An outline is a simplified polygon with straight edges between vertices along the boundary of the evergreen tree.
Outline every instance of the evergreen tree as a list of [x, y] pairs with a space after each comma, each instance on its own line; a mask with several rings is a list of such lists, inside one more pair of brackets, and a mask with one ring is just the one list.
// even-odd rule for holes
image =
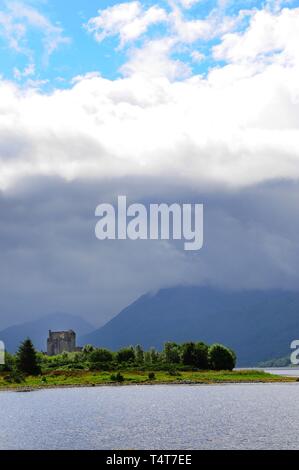
[[41, 371], [38, 363], [37, 354], [34, 348], [32, 341], [28, 338], [20, 346], [17, 355], [17, 362], [16, 360], [17, 370], [20, 372], [27, 375], [39, 375]]

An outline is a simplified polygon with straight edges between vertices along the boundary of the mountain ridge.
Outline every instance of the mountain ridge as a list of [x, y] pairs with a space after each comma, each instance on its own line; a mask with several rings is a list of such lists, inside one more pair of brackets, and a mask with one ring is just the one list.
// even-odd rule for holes
[[17, 350], [19, 345], [25, 338], [30, 337], [36, 349], [46, 351], [46, 340], [50, 329], [54, 331], [57, 330], [67, 330], [72, 329], [77, 333], [77, 337], [86, 334], [94, 329], [92, 325], [80, 317], [66, 313], [58, 313], [49, 314], [33, 321], [11, 326], [0, 331], [0, 340], [4, 342], [7, 351], [13, 353]]
[[189, 286], [163, 289], [154, 294], [145, 294], [123, 310], [116, 316], [102, 327], [89, 334], [78, 339], [80, 344], [90, 343], [100, 347], [105, 347], [115, 350], [131, 344], [140, 344], [145, 348], [154, 347], [161, 349], [165, 341], [175, 341], [179, 342], [204, 340], [208, 343], [221, 342], [236, 350], [239, 360], [237, 365], [244, 366], [255, 365], [259, 362], [286, 355], [290, 352], [289, 346], [292, 340], [299, 336], [299, 292], [275, 289], [271, 290], [227, 290], [208, 287]]

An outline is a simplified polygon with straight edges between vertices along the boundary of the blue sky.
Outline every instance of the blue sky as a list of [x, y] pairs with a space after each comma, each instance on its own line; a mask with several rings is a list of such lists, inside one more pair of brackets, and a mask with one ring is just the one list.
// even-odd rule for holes
[[[142, 46], [143, 42], [158, 38], [173, 37], [175, 33], [169, 23], [161, 21], [150, 25], [145, 33], [119, 48], [119, 38], [116, 32], [99, 41], [95, 40], [94, 34], [87, 30], [86, 25], [90, 20], [109, 8], [125, 3], [113, 0], [47, 0], [25, 0], [21, 1], [0, 0], [0, 72], [5, 79], [15, 80], [21, 84], [34, 81], [44, 88], [69, 87], [73, 77], [95, 71], [112, 80], [121, 75], [120, 68], [125, 63], [131, 50]], [[144, 13], [154, 5], [163, 9], [169, 16], [176, 4], [184, 21], [204, 20], [214, 13], [222, 17], [236, 17], [241, 10], [249, 10], [260, 9], [267, 4], [267, 8], [274, 10], [277, 2], [273, 1], [268, 2], [251, 0], [244, 1], [188, 0], [194, 3], [190, 6], [182, 5], [186, 0], [169, 1], [165, 0], [155, 1], [147, 0], [139, 3]], [[170, 56], [188, 66], [192, 74], [206, 74], [211, 67], [224, 64], [211, 58], [211, 47], [221, 42], [221, 34], [214, 37], [200, 38], [187, 44], [180, 40], [171, 51]], [[56, 34], [61, 40], [47, 58], [44, 45], [45, 30], [32, 24], [22, 15], [18, 14], [20, 6], [38, 13], [48, 22], [51, 28], [57, 28]], [[22, 37], [17, 39], [18, 49], [12, 46], [10, 36], [16, 33], [5, 31], [5, 21], [11, 21], [12, 27], [25, 27], [26, 30]], [[243, 20], [234, 27], [233, 31], [243, 31], [248, 24], [249, 16], [244, 16]], [[193, 60], [191, 55], [194, 51], [206, 55], [199, 61]], [[295, 8], [299, 1], [279, 2]]]

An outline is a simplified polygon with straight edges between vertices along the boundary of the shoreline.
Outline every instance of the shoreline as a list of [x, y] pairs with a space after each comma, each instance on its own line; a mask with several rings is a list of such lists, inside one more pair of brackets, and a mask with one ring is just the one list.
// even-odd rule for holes
[[131, 386], [144, 385], [148, 386], [169, 385], [210, 385], [264, 383], [299, 383], [299, 377], [277, 375], [260, 371], [249, 370], [237, 371], [175, 371], [152, 371], [138, 370], [134, 369], [130, 370], [119, 370], [120, 378], [115, 377], [115, 371], [100, 371], [56, 370], [45, 372], [38, 376], [25, 376], [23, 381], [16, 381], [3, 374], [0, 374], [0, 391], [14, 391], [21, 392], [52, 389], [59, 388], [87, 388], [104, 386], [109, 387]]
[[231, 385], [255, 385], [294, 384], [299, 384], [299, 381], [290, 377], [286, 377], [287, 380], [271, 381], [256, 380], [246, 381], [229, 381], [205, 382], [177, 381], [169, 382], [158, 382], [158, 381], [138, 383], [127, 382], [121, 383], [110, 383], [112, 382], [93, 384], [67, 384], [49, 385], [27, 386], [29, 387], [24, 386], [0, 388], [0, 393], [3, 392], [28, 393], [36, 391], [51, 390], [59, 389], [90, 388], [112, 387], [155, 386], [164, 385], [173, 386], [208, 386]]

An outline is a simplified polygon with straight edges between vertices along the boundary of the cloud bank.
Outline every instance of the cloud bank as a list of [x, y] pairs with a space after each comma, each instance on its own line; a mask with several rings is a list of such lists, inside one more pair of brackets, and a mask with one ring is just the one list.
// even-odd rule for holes
[[[150, 6], [137, 1], [119, 4], [101, 11], [85, 23], [85, 29], [99, 44], [114, 36], [118, 39], [116, 55], [120, 50], [127, 56], [116, 79], [104, 77], [99, 70], [75, 77], [68, 88], [45, 92], [2, 79], [0, 83], [0, 250], [4, 268], [0, 280], [0, 310], [5, 324], [60, 310], [86, 315], [95, 323], [101, 323], [143, 292], [175, 284], [209, 283], [232, 288], [297, 288], [299, 255], [297, 242], [298, 224], [294, 216], [297, 210], [299, 167], [299, 51], [299, 8], [266, 1], [265, 7], [230, 11], [227, 2], [218, 2], [217, 7], [202, 17], [188, 15], [200, 2], [185, 0]], [[118, 194], [126, 194], [134, 202], [197, 202], [205, 204], [205, 247], [197, 256], [190, 256], [175, 245], [162, 242], [115, 242], [99, 243], [94, 236], [94, 210], [100, 202], [114, 202]], [[190, 62], [206, 64], [202, 72], [194, 73]], [[32, 68], [21, 72], [28, 75], [35, 73]], [[163, 27], [154, 33], [157, 25]]]
[[[178, 80], [177, 74], [188, 74], [188, 68], [170, 56], [171, 38], [145, 42], [140, 49], [130, 50], [129, 58], [123, 69], [125, 76], [114, 80], [105, 79], [97, 73], [78, 77], [71, 89], [59, 90], [47, 94], [31, 89], [21, 89], [13, 83], [2, 81], [0, 85], [0, 130], [2, 135], [0, 154], [0, 187], [5, 190], [24, 177], [54, 175], [69, 181], [83, 177], [107, 178], [126, 176], [160, 176], [165, 174], [197, 184], [208, 183], [239, 187], [280, 178], [297, 178], [299, 174], [298, 158], [299, 80], [298, 54], [299, 9], [285, 9], [278, 12], [260, 11], [251, 14], [249, 26], [244, 32], [224, 34], [219, 45], [213, 47], [213, 56], [226, 62], [222, 67], [212, 67], [206, 76], [194, 75]], [[139, 2], [132, 2], [135, 9]]]

